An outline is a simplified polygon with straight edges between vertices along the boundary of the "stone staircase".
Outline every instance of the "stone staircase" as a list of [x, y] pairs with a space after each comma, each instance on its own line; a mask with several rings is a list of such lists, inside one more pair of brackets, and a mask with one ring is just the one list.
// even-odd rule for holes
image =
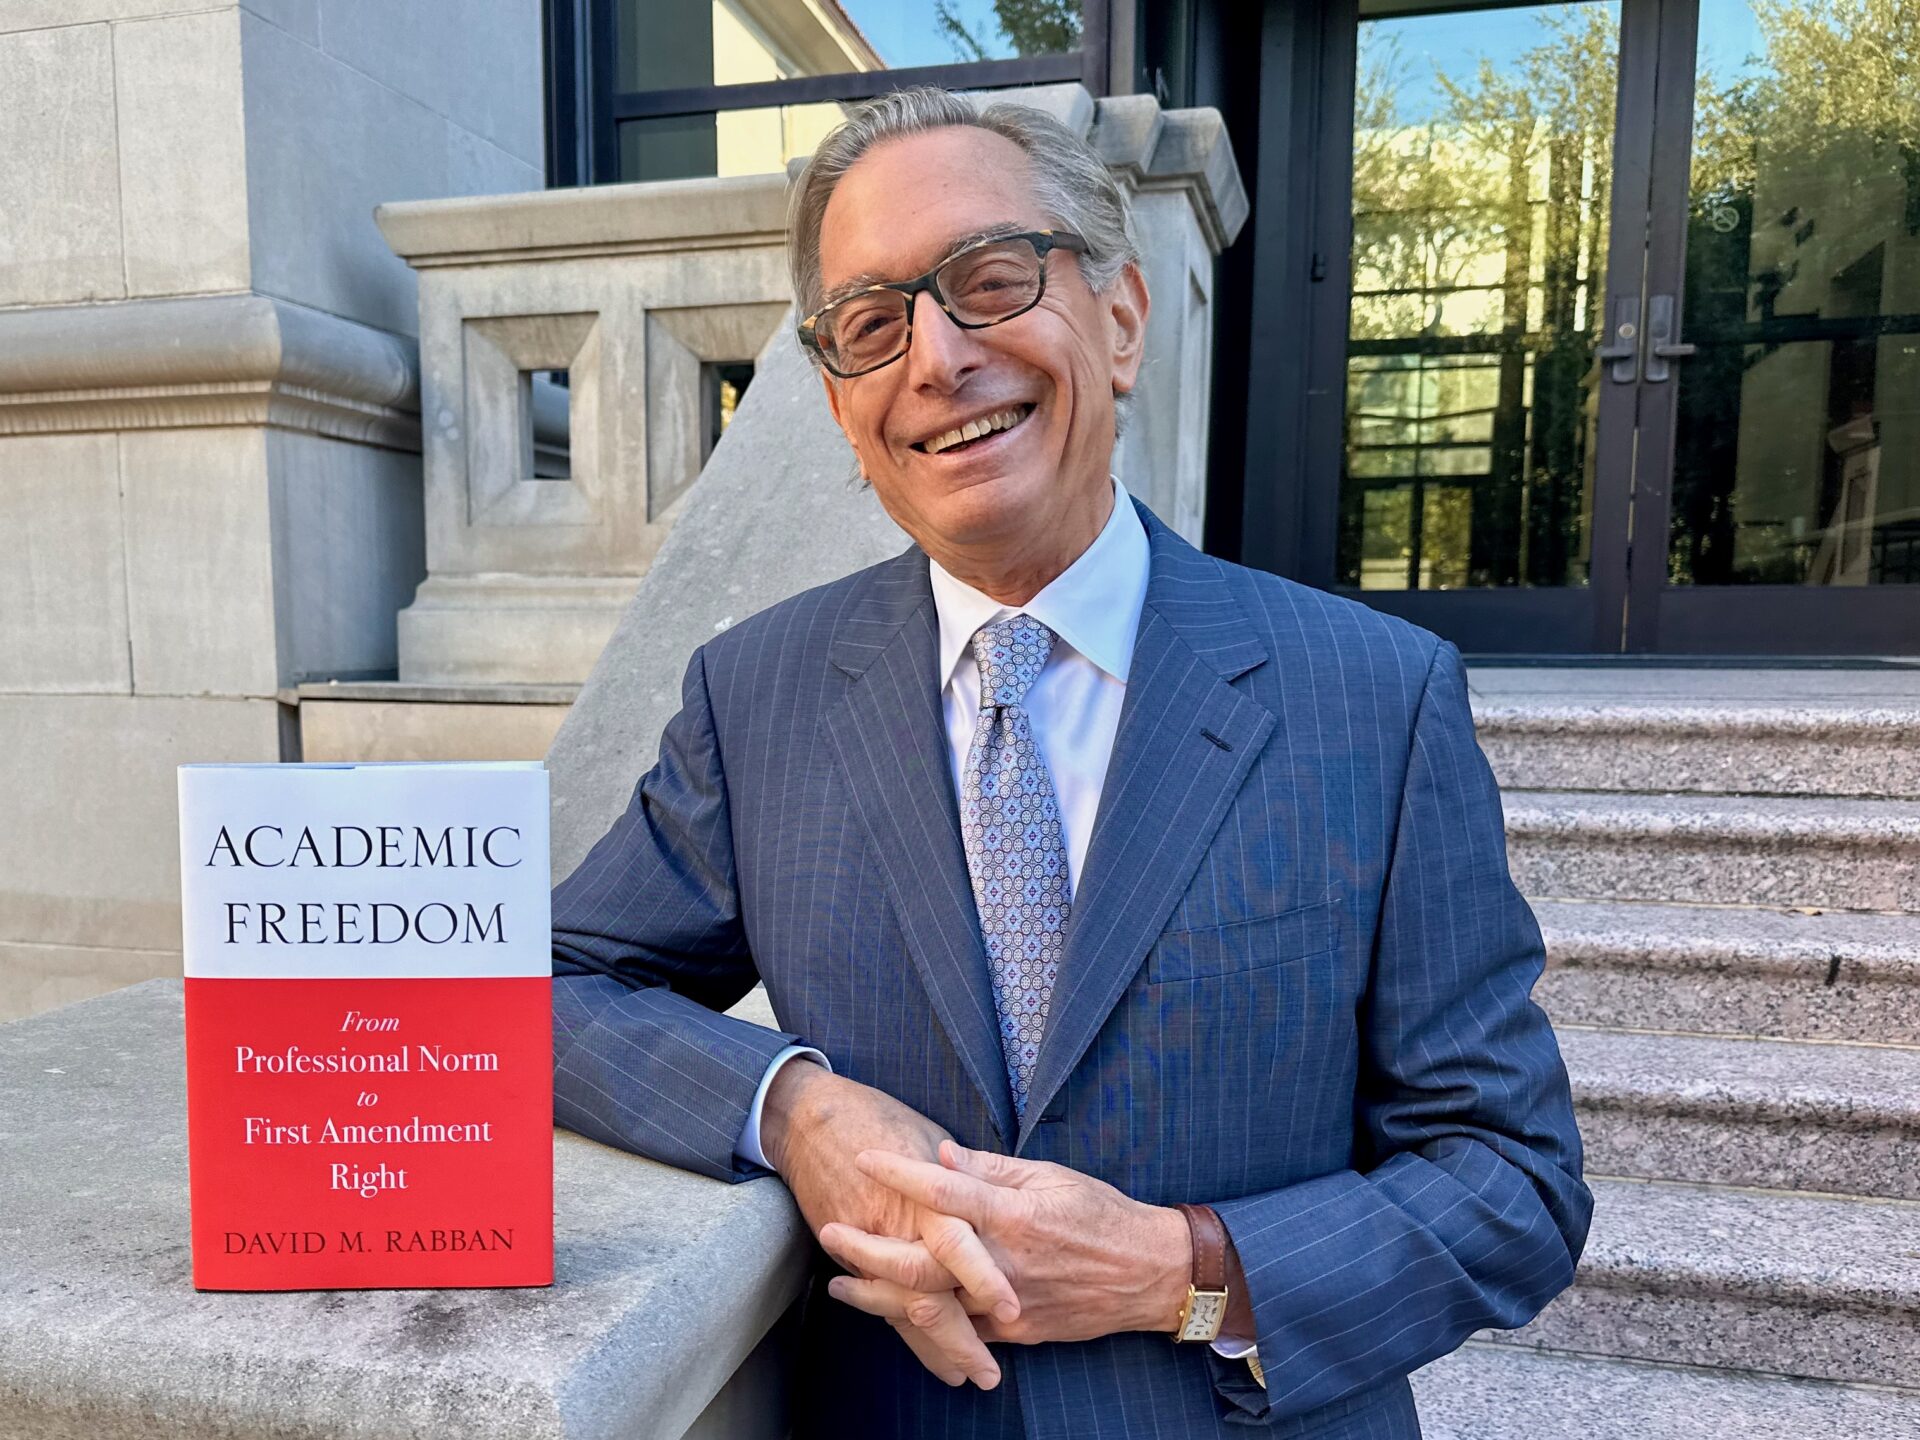
[[1414, 1377], [1424, 1426], [1432, 1440], [1677, 1440], [1683, 1436], [1920, 1438], [1920, 667], [1845, 671], [1473, 667], [1470, 677], [1481, 740], [1502, 783], [1513, 872], [1543, 925], [1550, 965], [1535, 994], [1557, 1023], [1580, 1117], [1597, 1212], [1576, 1285], [1527, 1328], [1483, 1335]]

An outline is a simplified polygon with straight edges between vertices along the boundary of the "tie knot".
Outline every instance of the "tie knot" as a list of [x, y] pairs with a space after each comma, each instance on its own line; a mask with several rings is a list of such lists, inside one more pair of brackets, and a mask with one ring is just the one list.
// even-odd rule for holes
[[1056, 637], [1051, 629], [1024, 613], [996, 620], [980, 627], [972, 638], [972, 649], [981, 674], [981, 708], [1020, 705], [1046, 663]]

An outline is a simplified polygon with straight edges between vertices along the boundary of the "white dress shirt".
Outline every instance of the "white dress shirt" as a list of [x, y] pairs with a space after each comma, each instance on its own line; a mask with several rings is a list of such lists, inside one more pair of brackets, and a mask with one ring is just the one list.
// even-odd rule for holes
[[[1117, 477], [1113, 478], [1113, 508], [1101, 532], [1079, 557], [1017, 612], [954, 577], [936, 561], [929, 560], [929, 577], [939, 625], [938, 672], [956, 797], [963, 789], [962, 772], [978, 719], [980, 679], [970, 640], [980, 626], [998, 617], [1024, 612], [1049, 627], [1059, 638], [1025, 700], [1031, 727], [1052, 779], [1060, 808], [1072, 891], [1076, 892], [1116, 731], [1150, 567], [1150, 551], [1145, 529]], [[759, 1086], [734, 1153], [744, 1160], [771, 1169], [759, 1140], [765, 1095], [781, 1065], [802, 1056], [830, 1066], [825, 1056], [813, 1047], [790, 1046], [774, 1057]]]

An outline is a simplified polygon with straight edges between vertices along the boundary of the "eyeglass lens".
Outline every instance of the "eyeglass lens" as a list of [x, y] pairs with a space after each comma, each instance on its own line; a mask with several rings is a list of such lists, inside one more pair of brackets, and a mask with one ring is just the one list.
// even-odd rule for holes
[[[935, 282], [955, 319], [972, 326], [991, 326], [1033, 307], [1042, 291], [1042, 262], [1032, 245], [1023, 240], [985, 245], [953, 257], [936, 271]], [[854, 295], [828, 308], [816, 323], [815, 332], [822, 349], [837, 369], [853, 372], [874, 368], [897, 357], [907, 348], [912, 297], [893, 290], [875, 290]]]

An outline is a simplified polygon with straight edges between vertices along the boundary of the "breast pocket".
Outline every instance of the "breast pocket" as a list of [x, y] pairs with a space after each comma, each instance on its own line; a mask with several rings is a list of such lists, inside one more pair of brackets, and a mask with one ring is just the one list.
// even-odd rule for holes
[[1286, 965], [1335, 951], [1338, 901], [1328, 900], [1259, 918], [1199, 929], [1163, 933], [1148, 957], [1147, 976], [1150, 985], [1184, 981]]

